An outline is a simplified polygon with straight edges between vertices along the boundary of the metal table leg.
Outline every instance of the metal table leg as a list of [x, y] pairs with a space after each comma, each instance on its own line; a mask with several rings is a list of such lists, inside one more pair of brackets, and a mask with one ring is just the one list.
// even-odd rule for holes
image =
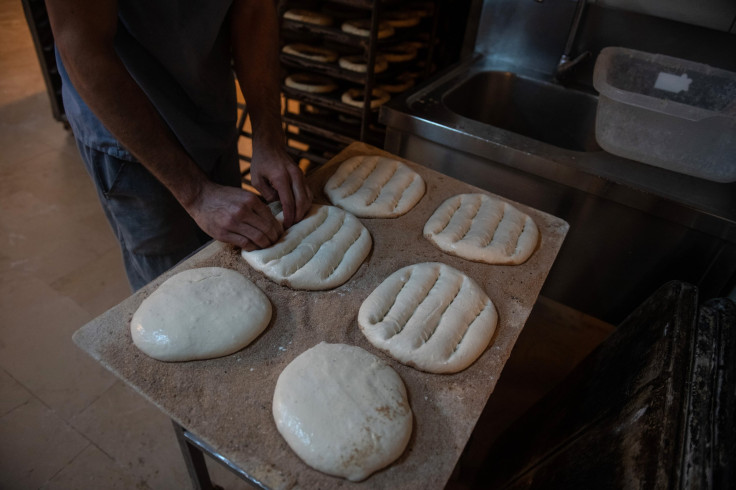
[[203, 451], [188, 439], [186, 430], [176, 422], [172, 421], [176, 435], [194, 490], [214, 490], [205, 461]]
[[206, 454], [229, 470], [241, 479], [255, 488], [265, 490], [269, 490], [266, 485], [247, 473], [206, 443], [177, 423], [172, 420], [177, 439], [179, 443], [193, 486], [194, 490], [223, 490], [218, 486], [213, 484], [206, 466], [204, 456]]

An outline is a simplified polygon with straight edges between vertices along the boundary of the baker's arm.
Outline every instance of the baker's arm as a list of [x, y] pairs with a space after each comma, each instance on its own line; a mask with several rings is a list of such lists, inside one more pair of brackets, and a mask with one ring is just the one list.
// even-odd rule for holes
[[113, 42], [117, 27], [117, 2], [113, 0], [47, 0], [46, 4], [57, 47], [70, 78], [81, 97], [110, 132], [158, 179], [165, 185], [204, 231], [214, 238], [249, 250], [265, 247], [277, 240], [282, 231], [281, 226], [257, 196], [242, 189], [218, 185], [210, 181], [188, 155], [146, 96], [127, 71], [114, 49]]
[[284, 214], [284, 226], [288, 228], [303, 217], [311, 205], [312, 196], [303, 174], [286, 152], [284, 135], [281, 123], [281, 111], [278, 46], [278, 21], [273, 0], [234, 0], [231, 10], [231, 23], [233, 54], [235, 69], [249, 112], [253, 128], [253, 154], [251, 166], [252, 183], [268, 201], [280, 199]]

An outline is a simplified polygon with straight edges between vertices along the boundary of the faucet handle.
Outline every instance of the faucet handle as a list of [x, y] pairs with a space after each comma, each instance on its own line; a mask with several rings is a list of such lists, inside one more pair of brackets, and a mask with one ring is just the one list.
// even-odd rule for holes
[[591, 51], [584, 51], [578, 55], [574, 58], [570, 59], [566, 54], [563, 54], [560, 59], [557, 67], [555, 75], [558, 79], [564, 76], [568, 72], [575, 66], [586, 59], [591, 56]]

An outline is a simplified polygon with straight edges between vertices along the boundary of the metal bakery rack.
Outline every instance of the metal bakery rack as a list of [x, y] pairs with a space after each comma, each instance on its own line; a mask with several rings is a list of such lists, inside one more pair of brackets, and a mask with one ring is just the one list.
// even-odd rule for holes
[[[321, 165], [353, 141], [361, 141], [382, 147], [386, 129], [377, 121], [378, 107], [371, 108], [371, 97], [363, 97], [362, 107], [347, 104], [341, 100], [342, 93], [352, 88], [361, 89], [363, 94], [372, 94], [374, 89], [384, 84], [395, 83], [401, 77], [412, 77], [412, 82], [419, 82], [432, 73], [437, 29], [437, 2], [355, 0], [344, 0], [300, 2], [281, 0], [277, 8], [281, 19], [281, 44], [299, 43], [326, 48], [337, 52], [339, 56], [358, 56], [365, 64], [365, 72], [352, 71], [341, 67], [338, 62], [321, 62], [281, 52], [282, 80], [289, 74], [306, 73], [327, 77], [334, 81], [338, 88], [330, 93], [317, 94], [291, 88], [282, 83], [282, 92], [285, 100], [283, 115], [290, 151], [296, 159], [311, 166]], [[409, 61], [389, 63], [385, 71], [376, 74], [376, 61], [383, 51], [407, 42], [416, 43], [418, 56]], [[392, 35], [379, 39], [379, 29], [387, 19], [399, 13], [415, 15], [420, 19], [414, 27], [395, 27]], [[291, 9], [307, 10], [332, 17], [333, 23], [327, 26], [285, 18], [283, 14]], [[360, 19], [368, 24], [368, 36], [362, 36], [345, 32], [341, 28], [341, 23]]]

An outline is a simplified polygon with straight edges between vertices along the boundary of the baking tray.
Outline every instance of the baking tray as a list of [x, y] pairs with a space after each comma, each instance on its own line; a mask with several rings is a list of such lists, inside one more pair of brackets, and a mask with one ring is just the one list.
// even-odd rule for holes
[[[333, 290], [317, 292], [298, 291], [279, 286], [252, 269], [242, 260], [237, 250], [217, 242], [209, 246], [74, 333], [75, 343], [170, 417], [256, 479], [271, 488], [441, 488], [447, 482], [519, 336], [567, 232], [568, 224], [560, 219], [517, 203], [513, 204], [534, 218], [541, 235], [539, 248], [526, 263], [516, 266], [495, 266], [471, 262], [442, 253], [421, 236], [424, 223], [444, 200], [458, 193], [487, 192], [362, 143], [353, 143], [307, 178], [316, 202], [329, 203], [321, 188], [342, 161], [357, 154], [380, 154], [403, 160], [426, 180], [427, 192], [415, 208], [402, 217], [391, 219], [361, 219], [373, 238], [373, 249], [351, 280]], [[408, 447], [397, 461], [358, 484], [318, 472], [305, 465], [280, 437], [271, 415], [272, 392], [280, 372], [295, 356], [322, 341], [358, 345], [388, 362], [399, 374], [406, 385], [414, 417], [414, 427]], [[468, 274], [483, 287], [497, 308], [500, 319], [491, 345], [473, 365], [458, 374], [444, 375], [424, 373], [394, 361], [369, 344], [357, 326], [357, 312], [363, 300], [391, 273], [404, 266], [425, 261], [441, 261]], [[128, 324], [137, 306], [162, 282], [176, 272], [195, 267], [216, 265], [238, 270], [264, 291], [274, 305], [272, 323], [251, 345], [236, 353], [217, 359], [179, 363], [164, 363], [147, 357], [133, 345]]]

